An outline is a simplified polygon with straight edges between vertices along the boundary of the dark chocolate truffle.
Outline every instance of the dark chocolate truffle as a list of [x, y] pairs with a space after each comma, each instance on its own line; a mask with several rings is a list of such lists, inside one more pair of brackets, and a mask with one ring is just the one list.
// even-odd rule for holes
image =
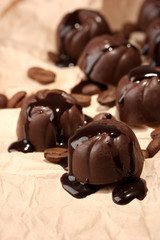
[[160, 18], [158, 18], [148, 26], [146, 33], [146, 38], [145, 43], [143, 47], [143, 54], [148, 55], [152, 63], [152, 65], [155, 65], [160, 66]]
[[160, 17], [160, 1], [158, 0], [146, 0], [142, 5], [139, 13], [138, 22], [139, 29], [143, 31], [147, 31], [146, 30], [148, 26], [152, 22], [156, 19]]
[[51, 147], [60, 146], [67, 146], [68, 139], [74, 132], [79, 126], [83, 125], [84, 121], [84, 116], [82, 113], [82, 108], [78, 105], [76, 100], [70, 95], [63, 91], [59, 90], [44, 90], [40, 91], [26, 99], [22, 106], [17, 126], [17, 132], [18, 140], [27, 139], [34, 147], [36, 151], [42, 151], [47, 148]]
[[141, 66], [136, 68], [132, 70], [126, 75], [121, 79], [118, 85], [116, 93], [116, 103], [119, 114], [120, 120], [121, 120], [130, 124], [143, 124], [160, 121], [160, 103], [159, 99], [160, 93], [160, 69], [152, 67], [145, 65], [147, 66]]
[[75, 11], [64, 16], [59, 25], [57, 31], [57, 44], [59, 53], [62, 54], [68, 55], [72, 60], [76, 61], [79, 57], [82, 51], [88, 42], [93, 38], [97, 36], [101, 35], [105, 33], [110, 33], [110, 29], [109, 26], [106, 21], [101, 14], [96, 11], [90, 10], [80, 9]]
[[101, 185], [105, 184], [109, 184], [125, 180], [131, 178], [140, 176], [143, 166], [144, 158], [143, 160], [143, 155], [136, 137], [132, 130], [124, 123], [113, 119], [103, 119], [98, 121], [94, 121], [88, 124], [87, 126], [79, 128], [75, 133], [69, 140], [69, 175], [73, 175], [76, 179], [78, 181], [85, 184]]
[[88, 77], [90, 79], [95, 82], [101, 83], [101, 84], [105, 85], [109, 84], [116, 85], [122, 76], [126, 74], [131, 69], [141, 64], [141, 58], [139, 50], [128, 42], [120, 40], [114, 36], [106, 35], [101, 36], [97, 37], [92, 40], [88, 43], [78, 61], [78, 65], [81, 69]]

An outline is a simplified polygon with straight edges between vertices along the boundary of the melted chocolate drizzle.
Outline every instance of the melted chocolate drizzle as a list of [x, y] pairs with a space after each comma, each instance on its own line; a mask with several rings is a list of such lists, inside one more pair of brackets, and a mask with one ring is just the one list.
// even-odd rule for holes
[[64, 189], [70, 194], [74, 197], [77, 198], [83, 198], [89, 195], [94, 193], [100, 189], [100, 186], [96, 185], [94, 185], [84, 184], [77, 181], [74, 176], [70, 175], [66, 173], [61, 178], [61, 182]]
[[142, 66], [135, 68], [129, 72], [128, 76], [130, 81], [133, 82], [141, 81], [145, 79], [149, 79], [153, 77], [158, 77], [159, 80], [160, 78], [160, 71], [157, 70], [152, 67], [151, 67], [147, 65], [146, 66]]
[[135, 178], [121, 183], [117, 185], [114, 189], [112, 193], [112, 198], [115, 203], [120, 205], [124, 205], [129, 203], [130, 202], [134, 199], [136, 198], [140, 200], [143, 200], [146, 195], [147, 191], [148, 191], [147, 189], [145, 180], [144, 180], [140, 178]]
[[25, 153], [33, 152], [35, 150], [34, 147], [28, 140], [24, 139], [25, 140], [22, 140], [14, 142], [9, 146], [8, 151], [10, 152], [19, 151]]

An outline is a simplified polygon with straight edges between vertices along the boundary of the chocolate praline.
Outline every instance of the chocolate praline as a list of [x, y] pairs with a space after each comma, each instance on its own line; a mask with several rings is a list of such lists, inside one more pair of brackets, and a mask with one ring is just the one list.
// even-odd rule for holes
[[119, 114], [120, 120], [121, 120], [129, 124], [137, 125], [150, 123], [160, 121], [160, 103], [159, 99], [160, 93], [160, 69], [158, 69], [147, 65], [145, 66], [141, 66], [136, 68], [132, 70], [126, 75], [121, 79], [118, 85], [116, 93], [116, 104]]
[[63, 91], [59, 90], [44, 90], [40, 91], [26, 99], [22, 106], [17, 125], [17, 135], [19, 140], [27, 139], [34, 147], [35, 151], [42, 151], [47, 148], [51, 147], [60, 146], [67, 146], [68, 139], [74, 132], [78, 127], [83, 125], [84, 121], [84, 117], [81, 106], [77, 102], [72, 96]]
[[103, 119], [98, 121], [94, 121], [90, 123], [86, 126], [79, 128], [75, 133], [69, 140], [69, 176], [74, 176], [76, 180], [80, 182], [85, 184], [98, 185], [109, 184], [140, 176], [143, 166], [143, 156], [137, 139], [135, 135], [131, 129], [124, 123], [113, 119]]
[[76, 62], [87, 43], [93, 38], [102, 34], [111, 32], [108, 24], [104, 18], [99, 12], [92, 10], [91, 10], [80, 9], [73, 12], [66, 14], [62, 19], [58, 26], [57, 31], [57, 44], [58, 50], [60, 54], [64, 54], [68, 56], [74, 61]]
[[147, 28], [151, 23], [152, 22], [156, 19], [160, 17], [160, 1], [158, 0], [146, 0], [142, 5], [139, 12], [138, 23], [137, 23], [139, 27], [140, 30], [142, 31], [146, 31]]
[[160, 66], [160, 18], [157, 18], [156, 20], [151, 23], [148, 27], [146, 31], [146, 39], [142, 50], [143, 54], [148, 55], [152, 64], [153, 65]]
[[95, 38], [89, 42], [83, 51], [78, 61], [78, 65], [83, 72], [87, 75], [89, 79], [95, 82], [105, 85], [111, 84], [116, 85], [122, 76], [126, 74], [131, 69], [141, 64], [141, 56], [139, 50], [135, 47], [129, 43], [123, 40], [110, 35], [105, 35], [100, 36]]

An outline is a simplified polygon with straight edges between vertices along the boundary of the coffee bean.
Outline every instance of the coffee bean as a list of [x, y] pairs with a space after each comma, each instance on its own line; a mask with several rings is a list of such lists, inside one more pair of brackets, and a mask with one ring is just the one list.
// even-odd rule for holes
[[99, 93], [103, 91], [104, 90], [106, 90], [106, 86], [101, 85], [93, 82], [90, 80], [83, 80], [71, 89], [71, 93], [82, 94], [84, 94], [91, 95], [91, 96]]
[[148, 151], [150, 159], [151, 158], [160, 150], [160, 138], [155, 138], [148, 144], [150, 145], [148, 145], [146, 150]]
[[27, 73], [28, 77], [42, 84], [47, 84], [51, 83], [55, 81], [55, 76], [56, 76], [54, 72], [47, 70], [44, 69], [39, 67], [33, 67], [29, 69]]
[[20, 91], [18, 92], [11, 97], [8, 101], [7, 106], [7, 108], [16, 108], [21, 107], [22, 104], [25, 98], [26, 94], [26, 92], [24, 91]]
[[7, 98], [4, 94], [0, 94], [0, 109], [5, 108], [7, 107], [7, 103], [8, 99]]
[[49, 148], [44, 151], [44, 157], [49, 161], [53, 163], [57, 163], [61, 162], [64, 158], [67, 158], [68, 154], [68, 150], [65, 148], [56, 147], [54, 148]]
[[142, 152], [144, 159], [145, 159], [149, 158], [149, 154], [147, 150], [143, 149], [145, 150], [142, 150]]
[[97, 99], [98, 102], [102, 105], [112, 106], [116, 103], [115, 102], [116, 97], [115, 90], [111, 89], [107, 89], [109, 90], [106, 90], [100, 93]]
[[59, 61], [59, 55], [53, 52], [49, 51], [48, 54], [48, 56], [49, 60], [50, 60], [55, 63], [58, 61]]
[[160, 128], [159, 128], [155, 129], [155, 130], [151, 132], [151, 137], [152, 139], [156, 138], [160, 138]]
[[91, 97], [89, 95], [79, 94], [71, 94], [77, 101], [79, 104], [80, 105], [83, 107], [86, 107], [90, 105], [91, 101]]

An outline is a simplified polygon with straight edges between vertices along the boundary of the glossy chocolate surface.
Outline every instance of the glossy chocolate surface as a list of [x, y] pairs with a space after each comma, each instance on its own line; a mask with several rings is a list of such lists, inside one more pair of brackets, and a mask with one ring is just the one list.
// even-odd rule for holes
[[68, 94], [60, 90], [43, 90], [27, 98], [22, 107], [17, 125], [17, 132], [18, 140], [26, 139], [29, 140], [34, 147], [36, 151], [42, 151], [47, 148], [51, 147], [60, 146], [67, 146], [67, 140], [74, 132], [78, 127], [84, 124], [84, 116], [81, 108], [77, 103], [75, 99]]
[[57, 44], [59, 53], [67, 56], [75, 62], [76, 62], [82, 51], [86, 45], [90, 40], [96, 36], [97, 36], [101, 35], [105, 33], [110, 33], [110, 31], [109, 27], [107, 23], [101, 14], [96, 11], [90, 10], [80, 9], [75, 11], [64, 16], [60, 23], [59, 24], [57, 31]]
[[125, 41], [117, 38], [115, 36], [107, 35], [101, 35], [103, 36], [97, 37], [90, 41], [83, 51], [79, 59], [78, 64], [82, 71], [86, 74], [88, 78], [95, 82], [105, 85], [109, 84], [116, 85], [122, 76], [126, 74], [130, 70], [135, 67], [141, 64], [141, 59], [139, 50], [132, 45]]
[[133, 177], [139, 177], [141, 173], [143, 165], [143, 156], [138, 142], [134, 134], [130, 128], [125, 124], [116, 120], [112, 119], [103, 119], [98, 121], [94, 121], [88, 124], [87, 126], [79, 128], [75, 133], [69, 140], [69, 156], [68, 160], [69, 164], [69, 175], [73, 175], [78, 182], [85, 184], [99, 185], [108, 184], [120, 181], [126, 178]]
[[130, 71], [128, 75], [124, 76], [120, 81], [117, 88], [116, 95], [116, 103], [119, 114], [120, 120], [121, 120], [130, 124], [145, 124], [160, 121], [160, 111], [159, 113], [160, 105], [159, 97], [160, 95], [160, 71], [156, 68], [148, 66], [140, 66]]
[[128, 180], [121, 183], [117, 185], [114, 189], [112, 193], [112, 198], [114, 202], [120, 205], [124, 205], [129, 203], [130, 202], [134, 199], [136, 198], [140, 200], [143, 200], [145, 197], [148, 190], [146, 186], [146, 181], [140, 178], [134, 178], [129, 180]]

